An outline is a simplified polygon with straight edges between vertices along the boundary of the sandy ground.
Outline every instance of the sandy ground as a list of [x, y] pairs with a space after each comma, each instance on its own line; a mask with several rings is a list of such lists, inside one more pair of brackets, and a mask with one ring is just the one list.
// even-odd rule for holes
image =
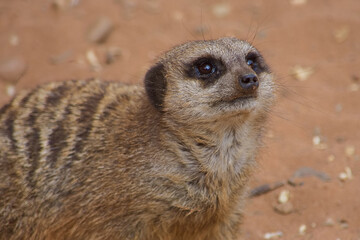
[[[360, 14], [360, 2], [356, 0], [339, 1], [335, 0], [260, 0], [248, 1], [186, 0], [182, 1], [150, 0], [145, 1], [117, 0], [59, 0], [55, 1], [3, 0], [0, 5], [0, 106], [9, 101], [13, 90], [17, 92], [44, 82], [94, 77], [131, 83], [141, 83], [145, 73], [159, 54], [172, 46], [189, 40], [217, 38], [223, 36], [233, 36], [250, 41], [261, 50], [277, 77], [278, 101], [272, 115], [264, 147], [259, 157], [259, 168], [255, 171], [250, 188], [284, 181], [284, 186], [263, 195], [249, 199], [245, 212], [245, 219], [242, 229], [242, 239], [264, 239], [265, 233], [282, 232], [280, 239], [360, 240]], [[96, 36], [88, 36], [100, 18], [110, 29], [103, 42], [96, 44]], [[315, 176], [293, 178], [293, 185], [287, 183], [294, 172], [306, 166], [321, 173]], [[279, 194], [287, 190], [289, 194], [287, 214], [276, 212], [273, 207], [284, 208], [278, 201]]]

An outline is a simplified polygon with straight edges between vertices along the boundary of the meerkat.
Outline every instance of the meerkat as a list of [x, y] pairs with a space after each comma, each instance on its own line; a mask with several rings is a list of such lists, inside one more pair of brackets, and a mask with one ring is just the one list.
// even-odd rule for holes
[[29, 92], [20, 94], [0, 110], [0, 239], [112, 239], [167, 240], [230, 240], [238, 237], [248, 177], [254, 167], [255, 157], [261, 145], [261, 137], [274, 96], [273, 77], [261, 54], [250, 43], [234, 38], [224, 38], [216, 40], [193, 41], [178, 46], [163, 54], [155, 65], [146, 72], [143, 87], [99, 80], [54, 82], [39, 87]]

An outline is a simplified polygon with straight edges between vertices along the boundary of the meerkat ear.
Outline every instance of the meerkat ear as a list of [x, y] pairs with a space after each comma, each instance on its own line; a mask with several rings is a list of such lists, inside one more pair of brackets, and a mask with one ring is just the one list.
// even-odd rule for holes
[[145, 81], [145, 86], [146, 92], [149, 98], [152, 103], [157, 109], [161, 111], [163, 107], [163, 103], [166, 91], [167, 84], [165, 76], [165, 72], [164, 65], [160, 63], [159, 63], [154, 66], [146, 73], [144, 83]]

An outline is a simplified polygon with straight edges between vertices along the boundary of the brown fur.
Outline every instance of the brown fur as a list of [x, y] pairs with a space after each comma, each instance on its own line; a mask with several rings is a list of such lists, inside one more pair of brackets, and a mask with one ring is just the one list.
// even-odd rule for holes
[[[273, 80], [260, 55], [260, 61], [264, 69], [258, 76], [260, 84], [256, 99], [240, 99], [244, 95], [238, 85], [239, 76], [254, 71], [246, 64], [245, 57], [250, 51], [257, 52], [249, 43], [232, 38], [225, 38], [217, 40], [190, 42], [179, 46], [166, 53], [145, 77], [146, 92], [142, 87], [102, 82], [98, 80], [57, 82], [41, 86], [30, 92], [21, 94], [0, 110], [0, 239], [144, 239], [165, 240], [236, 239], [242, 214], [242, 206], [247, 179], [253, 166], [266, 116], [273, 99]], [[209, 82], [193, 78], [186, 71], [196, 58], [211, 56], [222, 60], [226, 69], [217, 81]]]

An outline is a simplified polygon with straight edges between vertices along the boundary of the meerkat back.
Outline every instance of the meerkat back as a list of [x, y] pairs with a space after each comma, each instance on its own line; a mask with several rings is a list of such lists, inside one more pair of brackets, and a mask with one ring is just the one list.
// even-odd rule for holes
[[95, 80], [57, 82], [44, 85], [26, 93], [21, 93], [0, 110], [0, 239], [143, 239], [147, 240], [194, 239], [237, 239], [247, 179], [255, 162], [255, 157], [261, 144], [261, 135], [268, 111], [273, 102], [273, 87], [272, 76], [260, 53], [248, 43], [234, 38], [223, 38], [217, 40], [189, 42], [178, 46], [163, 55], [144, 77], [145, 88]]
[[[97, 168], [103, 168], [112, 167], [101, 161], [102, 158], [112, 159], [106, 155], [116, 154], [109, 145], [102, 146], [113, 140], [105, 139], [108, 132], [112, 132], [112, 126], [118, 124], [122, 121], [127, 121], [125, 112], [134, 108], [132, 100], [141, 91], [136, 87], [113, 83], [106, 83], [95, 80], [86, 81], [71, 81], [51, 83], [21, 94], [0, 110], [0, 181], [0, 233], [1, 239], [18, 238], [31, 238], [36, 239], [57, 237], [66, 237], [66, 230], [75, 220], [76, 211], [82, 211], [80, 201], [96, 201], [96, 188], [104, 186], [106, 181], [105, 176], [90, 175], [95, 179], [88, 178], [86, 174]], [[112, 123], [110, 119], [113, 114], [119, 115], [118, 123]], [[62, 223], [59, 215], [65, 215], [68, 222]], [[83, 191], [90, 184], [95, 184], [92, 189]], [[84, 239], [86, 235], [80, 232], [76, 233]], [[126, 159], [119, 154], [117, 161]], [[59, 233], [52, 229], [61, 229]], [[72, 210], [71, 215], [65, 212]], [[86, 232], [92, 232], [91, 227]]]

